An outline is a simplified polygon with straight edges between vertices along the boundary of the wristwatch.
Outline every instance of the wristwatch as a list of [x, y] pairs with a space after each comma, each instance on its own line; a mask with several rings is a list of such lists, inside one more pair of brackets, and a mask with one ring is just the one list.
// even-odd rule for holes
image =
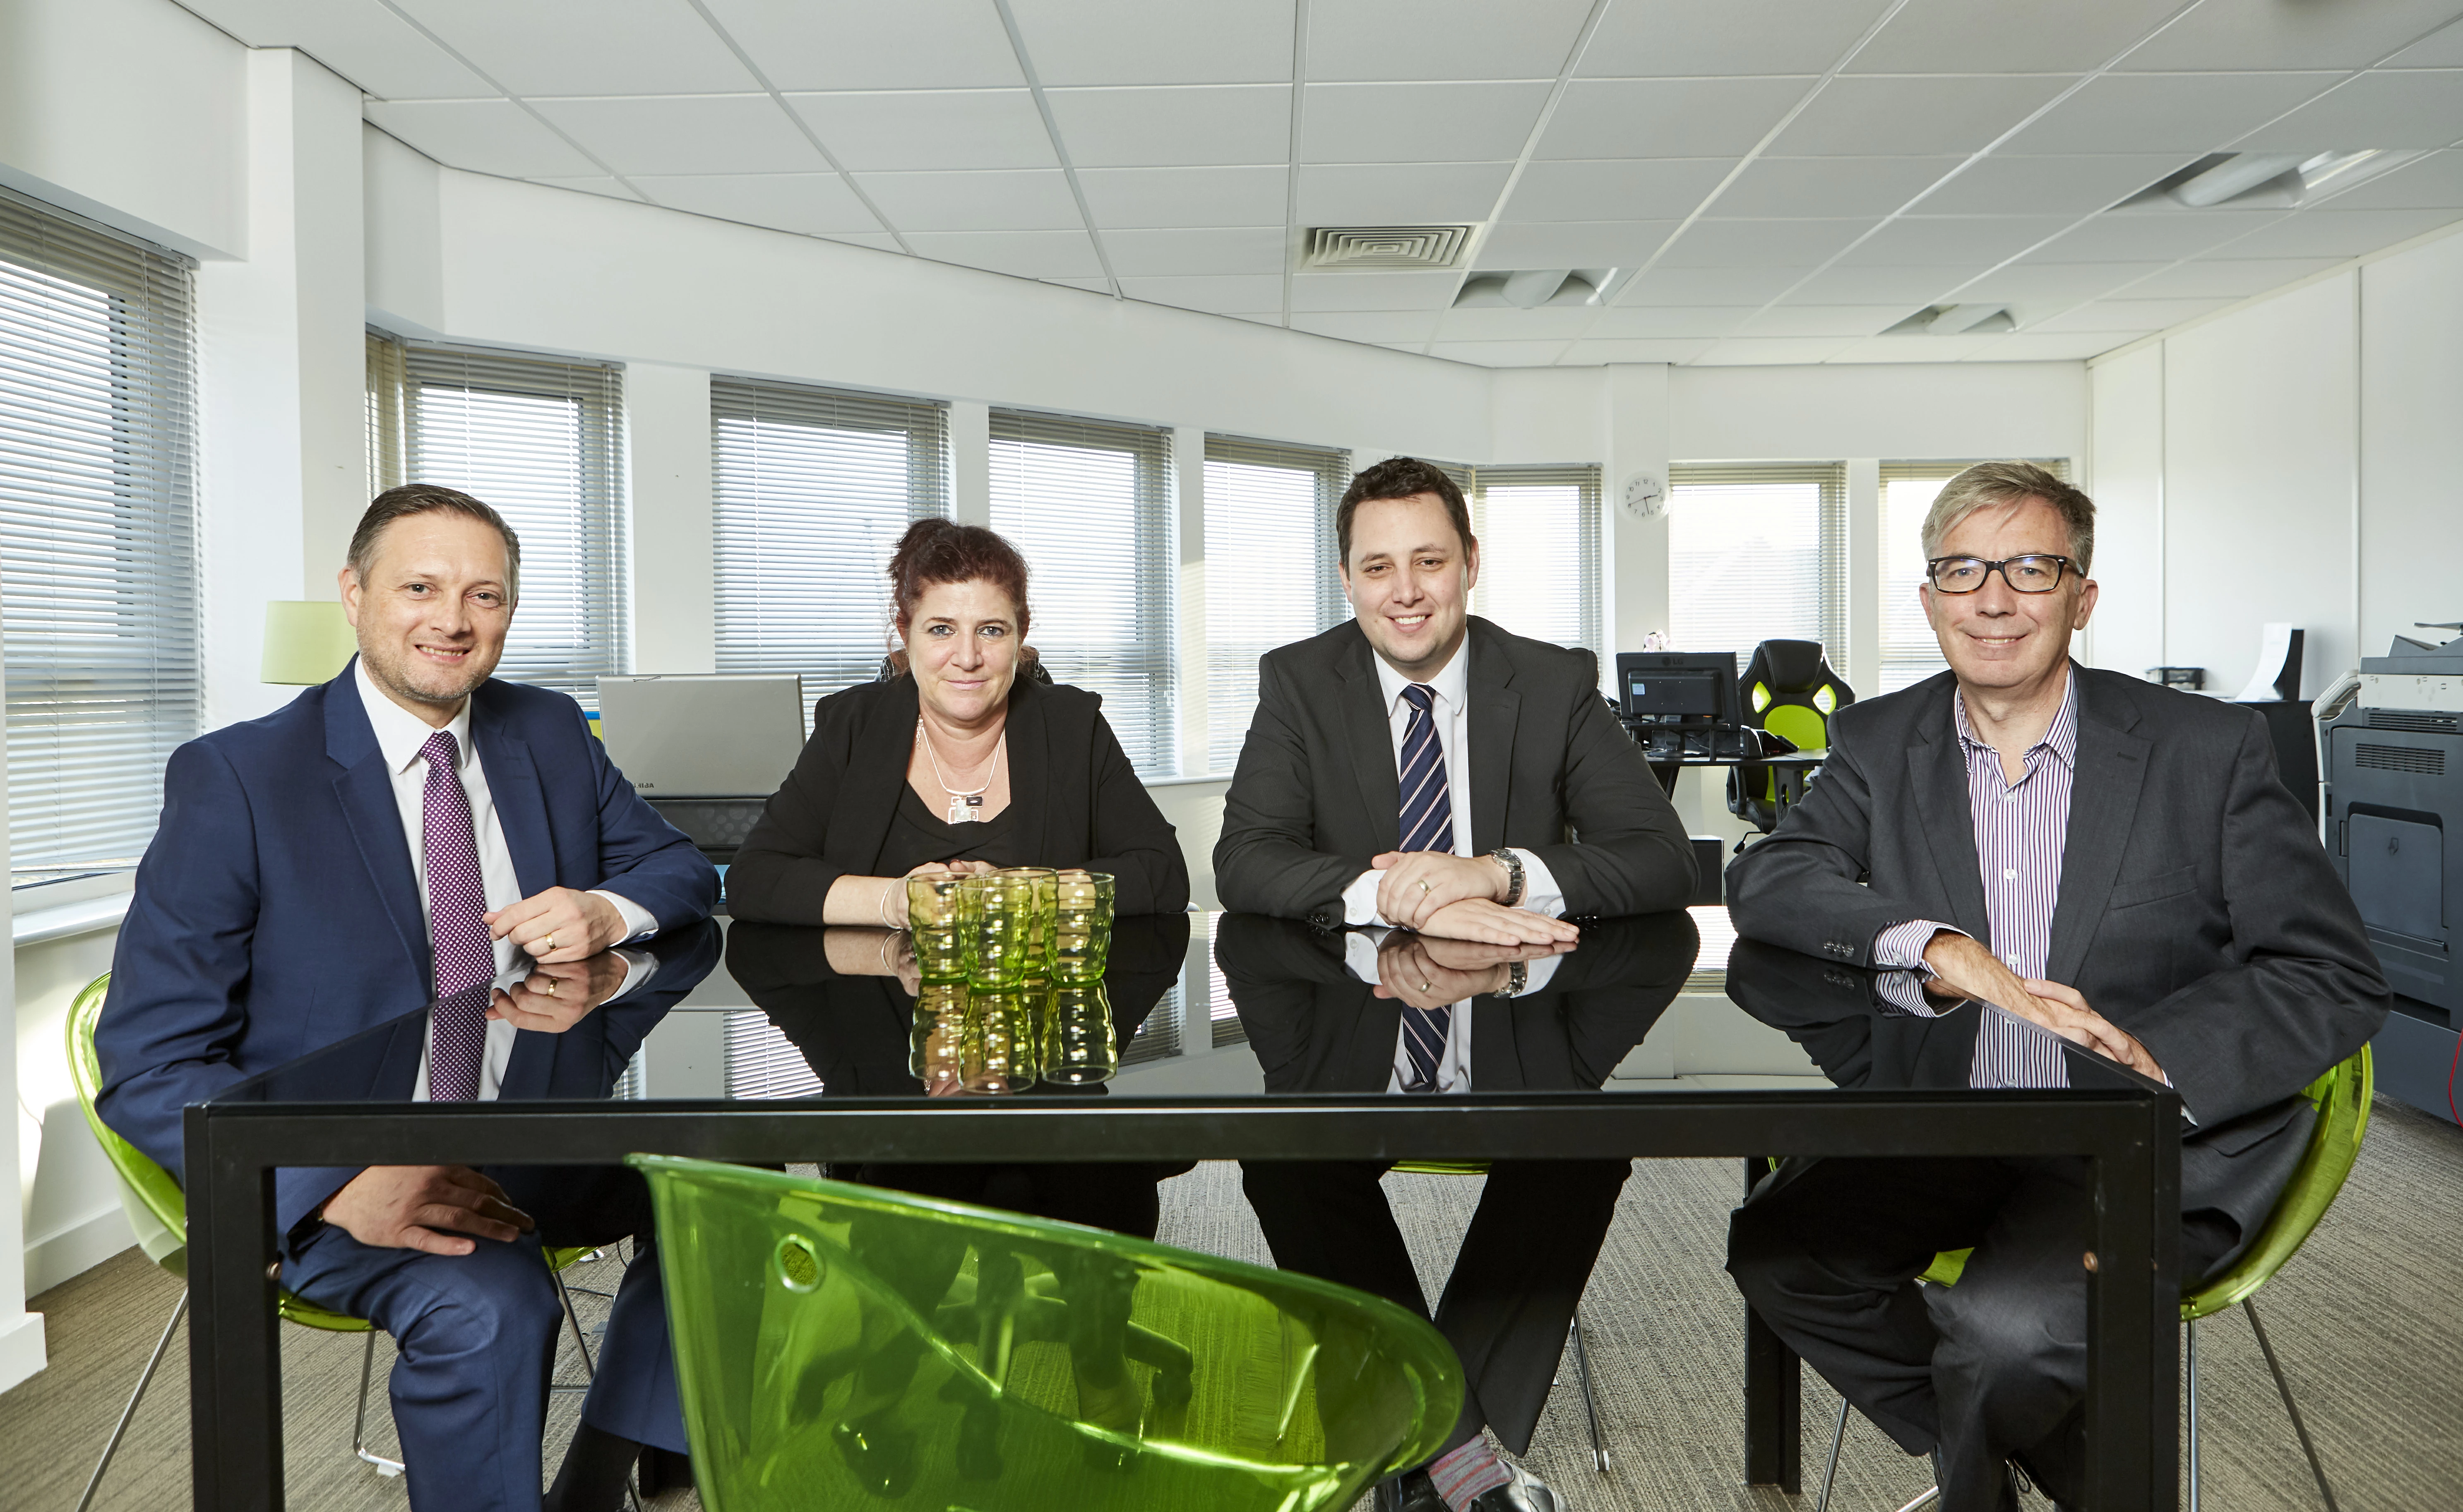
[[1488, 854], [1500, 862], [1508, 868], [1509, 876], [1507, 895], [1502, 901], [1503, 906], [1510, 908], [1518, 907], [1524, 896], [1526, 881], [1524, 866], [1520, 857], [1513, 849], [1501, 847]]
[[1528, 967], [1526, 962], [1517, 960], [1506, 963], [1510, 975], [1505, 989], [1492, 996], [1501, 998], [1518, 997], [1527, 990], [1528, 978]]

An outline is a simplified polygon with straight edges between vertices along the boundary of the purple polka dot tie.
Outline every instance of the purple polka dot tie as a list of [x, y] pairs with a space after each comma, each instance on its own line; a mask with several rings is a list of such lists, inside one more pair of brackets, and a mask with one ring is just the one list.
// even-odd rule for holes
[[431, 1023], [429, 1095], [432, 1101], [468, 1101], [477, 1097], [486, 1030], [485, 1013], [494, 974], [495, 952], [483, 917], [486, 902], [469, 800], [458, 776], [456, 741], [450, 732], [438, 732], [421, 749], [426, 764], [424, 819], [424, 846], [430, 909], [437, 1004]]

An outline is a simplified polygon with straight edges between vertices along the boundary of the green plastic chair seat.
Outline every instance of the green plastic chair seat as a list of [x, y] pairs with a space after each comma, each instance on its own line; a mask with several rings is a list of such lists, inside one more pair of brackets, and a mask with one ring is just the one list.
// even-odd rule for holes
[[1332, 1283], [1073, 1225], [889, 1191], [700, 1161], [635, 1154], [653, 1193], [682, 1402], [702, 1501], [708, 1512], [822, 1507], [908, 1508], [918, 1512], [1027, 1512], [1031, 1509], [1286, 1512], [1346, 1505], [1378, 1477], [1432, 1456], [1460, 1410], [1464, 1379], [1450, 1348], [1428, 1322], [1386, 1303]]

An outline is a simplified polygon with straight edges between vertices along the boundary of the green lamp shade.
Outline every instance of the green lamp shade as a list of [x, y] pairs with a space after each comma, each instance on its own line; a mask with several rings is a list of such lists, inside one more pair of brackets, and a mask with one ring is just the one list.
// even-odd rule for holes
[[338, 675], [358, 649], [356, 636], [338, 601], [272, 601], [267, 603], [260, 680], [268, 684], [302, 686], [321, 684]]

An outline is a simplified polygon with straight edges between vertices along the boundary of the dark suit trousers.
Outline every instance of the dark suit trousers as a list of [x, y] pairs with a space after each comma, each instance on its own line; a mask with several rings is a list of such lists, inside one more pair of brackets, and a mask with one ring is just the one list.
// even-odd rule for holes
[[523, 1168], [489, 1171], [539, 1227], [510, 1244], [480, 1238], [472, 1255], [456, 1257], [366, 1246], [337, 1227], [318, 1227], [294, 1248], [281, 1269], [283, 1285], [319, 1306], [370, 1320], [399, 1346], [388, 1388], [414, 1512], [535, 1512], [541, 1501], [541, 1436], [562, 1308], [540, 1248], [598, 1245], [632, 1235], [637, 1249], [616, 1296], [582, 1419], [610, 1434], [681, 1452], [687, 1451], [646, 1195], [639, 1176], [621, 1168]]
[[[2038, 1485], [2063, 1506], [2078, 1505], [2083, 1483], [2086, 1302], [2083, 1258], [2090, 1202], [2084, 1162], [2065, 1159], [1836, 1159], [1788, 1160], [1732, 1216], [1728, 1267], [1747, 1300], [1784, 1341], [1909, 1454], [1940, 1450], [1944, 1512], [1988, 1512], [1998, 1506], [2003, 1461], [2016, 1454]], [[2185, 1274], [2200, 1274], [2230, 1243], [2217, 1226], [2187, 1225], [2182, 1257]], [[1939, 1251], [1973, 1248], [1955, 1285], [1917, 1285]]]
[[[1631, 1168], [1624, 1160], [1501, 1161], [1493, 1165], [1433, 1320], [1460, 1357], [1466, 1372], [1468, 1419], [1485, 1423], [1511, 1453], [1524, 1453], [1548, 1395], [1573, 1318]], [[1430, 1318], [1415, 1268], [1379, 1181], [1393, 1162], [1319, 1161], [1315, 1162], [1243, 1162], [1244, 1188], [1278, 1267], [1336, 1281]]]

